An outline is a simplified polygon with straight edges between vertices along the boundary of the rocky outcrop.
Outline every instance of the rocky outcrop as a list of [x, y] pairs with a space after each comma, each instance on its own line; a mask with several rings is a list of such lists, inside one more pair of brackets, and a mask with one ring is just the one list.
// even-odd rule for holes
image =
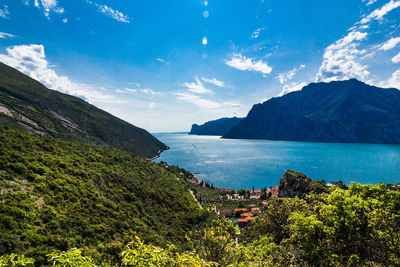
[[241, 121], [244, 119], [242, 118], [232, 117], [234, 118], [222, 118], [217, 120], [209, 121], [201, 125], [195, 124], [193, 124], [191, 130], [189, 134], [202, 135], [211, 135], [222, 136], [229, 132], [229, 131]]
[[300, 197], [305, 194], [312, 192], [317, 193], [321, 193], [328, 192], [328, 188], [323, 182], [315, 181], [303, 174], [292, 170], [287, 170], [282, 178], [281, 177], [278, 196], [281, 197], [294, 197], [298, 196]]

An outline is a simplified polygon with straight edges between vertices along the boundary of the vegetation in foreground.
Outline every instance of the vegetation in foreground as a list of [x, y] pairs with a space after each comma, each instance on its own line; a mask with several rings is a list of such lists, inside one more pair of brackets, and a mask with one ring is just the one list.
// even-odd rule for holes
[[147, 242], [163, 246], [173, 244], [182, 249], [188, 245], [185, 235], [194, 227], [208, 218], [209, 213], [200, 209], [184, 185], [173, 175], [162, 167], [129, 153], [107, 147], [97, 148], [92, 146], [73, 143], [30, 134], [26, 132], [0, 127], [0, 254], [18, 253], [33, 258], [38, 266], [47, 263], [46, 254], [55, 251], [64, 251], [76, 247], [80, 248], [97, 262], [116, 262], [124, 246], [137, 234]]
[[45, 265], [66, 266], [321, 266], [381, 266], [400, 265], [400, 192], [389, 190], [386, 184], [366, 185], [353, 184], [348, 187], [334, 186], [319, 194], [312, 192], [291, 198], [269, 197], [268, 205], [261, 218], [257, 218], [242, 230], [238, 240], [232, 223], [220, 217], [206, 227], [197, 227], [210, 218], [208, 212], [200, 210], [189, 194], [185, 175], [179, 168], [166, 168], [161, 164], [155, 164], [121, 151], [108, 148], [96, 148], [33, 135], [15, 130], [0, 128], [0, 180], [1, 184], [0, 205], [0, 251], [4, 254], [0, 258], [0, 266], [41, 266]]

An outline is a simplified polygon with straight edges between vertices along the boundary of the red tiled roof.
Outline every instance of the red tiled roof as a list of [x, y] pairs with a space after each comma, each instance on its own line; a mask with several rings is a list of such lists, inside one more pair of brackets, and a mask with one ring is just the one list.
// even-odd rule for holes
[[245, 208], [237, 208], [233, 210], [235, 211], [233, 212], [237, 212], [244, 211], [244, 212], [248, 210]]
[[252, 213], [248, 212], [247, 213], [243, 213], [242, 212], [241, 217], [246, 217], [253, 216]]
[[253, 211], [260, 211], [260, 208], [257, 207], [255, 208], [250, 209]]

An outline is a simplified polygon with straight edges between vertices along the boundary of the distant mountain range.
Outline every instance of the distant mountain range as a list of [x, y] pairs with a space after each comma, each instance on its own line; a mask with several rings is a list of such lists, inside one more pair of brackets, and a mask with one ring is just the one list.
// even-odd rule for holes
[[102, 146], [109, 146], [124, 150], [140, 156], [150, 158], [156, 156], [168, 147], [159, 141], [145, 130], [132, 125], [90, 104], [79, 98], [48, 89], [39, 82], [4, 64], [0, 63], [0, 123], [11, 127], [22, 128], [31, 132], [43, 135], [48, 135], [63, 139]]
[[336, 81], [328, 83], [312, 83], [306, 86], [300, 91], [293, 92], [280, 97], [273, 98], [261, 104], [254, 105], [246, 117], [224, 135], [223, 138], [242, 139], [260, 139], [297, 141], [330, 142], [375, 143], [400, 143], [400, 90], [394, 89], [385, 89], [368, 85], [355, 79], [343, 81]]
[[188, 134], [205, 135], [213, 135], [222, 136], [228, 133], [230, 129], [231, 129], [244, 119], [245, 118], [240, 118], [235, 117], [231, 118], [222, 118], [220, 119], [207, 122], [201, 125], [195, 124], [193, 124], [191, 130]]

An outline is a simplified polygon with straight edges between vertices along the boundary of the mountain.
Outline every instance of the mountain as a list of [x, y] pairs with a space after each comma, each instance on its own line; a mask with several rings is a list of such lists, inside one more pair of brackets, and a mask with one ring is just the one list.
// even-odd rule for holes
[[0, 123], [15, 127], [22, 128], [34, 133], [41, 135], [48, 135], [59, 138], [102, 146], [110, 146], [124, 150], [143, 157], [151, 158], [168, 148], [145, 130], [132, 125], [90, 104], [79, 98], [48, 89], [43, 85], [37, 81], [4, 64], [0, 63]]
[[[208, 217], [208, 212], [200, 209], [184, 183], [184, 177], [172, 174], [164, 165], [154, 163], [127, 152], [109, 147], [98, 147], [66, 141], [48, 136], [42, 136], [0, 125], [0, 254], [19, 253], [35, 258], [37, 266], [44, 266], [47, 261], [46, 254], [53, 251], [80, 247], [99, 261], [118, 261], [123, 247], [137, 235], [148, 242], [165, 246], [172, 243], [179, 247], [186, 246], [188, 241], [184, 236]], [[108, 266], [118, 266], [112, 263]]]
[[355, 79], [325, 83], [312, 83], [306, 86], [300, 91], [293, 92], [280, 97], [273, 98], [261, 104], [254, 105], [244, 120], [230, 130], [223, 138], [265, 139], [274, 140], [332, 142], [377, 143], [400, 143], [400, 90], [394, 89], [385, 89], [368, 85]]
[[201, 125], [193, 124], [191, 130], [189, 134], [204, 135], [213, 135], [222, 136], [229, 132], [230, 128], [231, 129], [244, 119], [242, 118], [232, 117], [234, 118], [223, 118], [211, 121], [209, 121]]

